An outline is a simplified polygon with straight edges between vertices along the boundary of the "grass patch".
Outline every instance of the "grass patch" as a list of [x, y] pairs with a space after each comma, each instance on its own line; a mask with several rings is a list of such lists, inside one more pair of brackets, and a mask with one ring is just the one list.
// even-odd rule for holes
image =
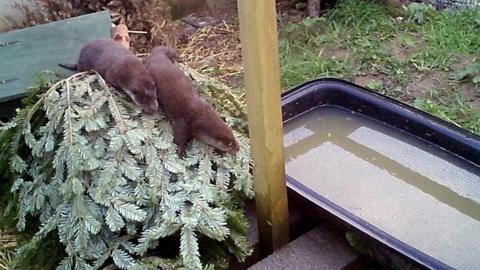
[[322, 77], [328, 77], [353, 78], [353, 73], [348, 70], [352, 65], [349, 59], [341, 59], [322, 57], [322, 51], [317, 52], [313, 50], [303, 50], [294, 44], [290, 44], [289, 42], [283, 42], [280, 47], [283, 52], [281, 57], [282, 67], [282, 85], [287, 89], [313, 78]]
[[383, 45], [392, 39], [399, 30], [395, 20], [391, 16], [391, 11], [388, 6], [380, 5], [372, 1], [354, 0], [352, 1], [340, 1], [335, 9], [328, 12], [325, 16], [318, 18], [308, 18], [296, 24], [290, 24], [283, 28], [280, 34], [280, 44], [282, 71], [282, 81], [284, 88], [289, 88], [303, 81], [319, 77], [332, 76], [348, 79], [353, 79], [358, 75], [375, 73], [376, 74], [391, 74], [396, 81], [405, 81], [407, 72], [404, 62], [395, 59]]
[[447, 11], [434, 13], [430, 20], [420, 28], [420, 32], [424, 34], [427, 44], [433, 49], [439, 50], [441, 52], [466, 53], [475, 53], [480, 51], [480, 9], [475, 10]]
[[428, 71], [434, 69], [445, 70], [449, 70], [450, 65], [453, 63], [452, 59], [453, 55], [450, 51], [444, 52], [435, 51], [421, 51], [413, 53], [410, 59], [411, 64], [420, 72]]
[[458, 71], [454, 74], [453, 78], [457, 80], [469, 80], [469, 79], [475, 84], [480, 84], [480, 60], [476, 60], [464, 68]]
[[[409, 102], [416, 101], [416, 105], [422, 104], [425, 110], [461, 125], [470, 130], [480, 133], [473, 117], [480, 117], [478, 113], [480, 107], [463, 96], [460, 90], [466, 82], [475, 82], [473, 91], [480, 92], [477, 62], [465, 61], [465, 59], [477, 59], [480, 51], [480, 10], [436, 11], [433, 7], [414, 2], [403, 10], [374, 1], [362, 0], [340, 0], [334, 8], [318, 18], [308, 18], [298, 23], [286, 25], [280, 32], [280, 53], [283, 89], [288, 89], [303, 82], [321, 77], [337, 77], [361, 83], [375, 91]], [[438, 96], [424, 96], [425, 91], [415, 91], [415, 86], [425, 77], [441, 78], [439, 82], [435, 81], [435, 87], [451, 91], [437, 92]], [[447, 109], [441, 100], [447, 100], [456, 104], [455, 108]]]
[[415, 100], [414, 105], [418, 108], [435, 115], [458, 126], [466, 129], [474, 133], [480, 134], [480, 111], [471, 104], [460, 92], [455, 92], [452, 96], [447, 96], [440, 94], [436, 91], [432, 91], [429, 98], [419, 98]]
[[347, 26], [352, 26], [357, 28], [365, 28], [372, 25], [377, 25], [380, 20], [374, 19], [377, 17], [386, 17], [386, 11], [384, 6], [377, 5], [370, 1], [339, 1], [336, 7], [327, 14], [328, 20], [334, 20], [339, 23], [343, 24]]
[[[424, 71], [434, 69], [451, 70], [451, 66], [456, 58], [460, 55], [473, 54], [480, 51], [480, 9], [474, 10], [447, 11], [437, 12], [432, 7], [418, 4], [411, 4], [407, 9], [409, 16], [409, 24], [413, 20], [423, 22], [418, 25], [414, 24], [410, 24], [410, 28], [419, 33], [424, 40], [427, 46], [422, 50], [417, 51], [411, 58], [412, 64], [420, 71]], [[425, 9], [417, 8], [419, 6]], [[422, 19], [414, 19], [418, 17]]]

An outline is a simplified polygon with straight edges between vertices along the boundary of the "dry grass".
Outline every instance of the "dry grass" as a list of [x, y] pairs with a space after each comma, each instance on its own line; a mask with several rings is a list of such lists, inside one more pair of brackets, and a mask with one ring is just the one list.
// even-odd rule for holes
[[14, 231], [8, 231], [0, 230], [0, 270], [11, 270], [10, 265], [13, 260], [14, 250], [17, 244], [17, 236]]
[[238, 78], [242, 76], [241, 53], [241, 49], [239, 37], [238, 26], [235, 22], [228, 22], [224, 20], [214, 26], [208, 26], [198, 29], [188, 38], [188, 42], [177, 46], [184, 62], [189, 66], [198, 70], [205, 75], [213, 77], [231, 86], [238, 83]]
[[[192, 34], [188, 36], [187, 41], [183, 44], [177, 43], [177, 48], [185, 62], [189, 66], [196, 69], [202, 73], [218, 80], [234, 88], [241, 86], [243, 76], [243, 72], [241, 56], [241, 48], [239, 36], [239, 28], [236, 4], [225, 5], [221, 10], [206, 12], [200, 12], [188, 17], [194, 21], [210, 22], [210, 25], [198, 29]], [[295, 9], [291, 0], [277, 0], [278, 22], [279, 27], [287, 23], [300, 21], [305, 15], [305, 11]], [[182, 32], [181, 26], [176, 25], [177, 32]]]
[[30, 5], [20, 2], [14, 5], [25, 18], [23, 22], [18, 23], [14, 19], [7, 17], [5, 19], [11, 30], [23, 28], [64, 19], [103, 10], [107, 10], [111, 13], [112, 20], [115, 24], [122, 23], [126, 24], [129, 29], [145, 32], [147, 34], [138, 35], [133, 39], [132, 46], [135, 51], [142, 53], [150, 50], [152, 46], [162, 44], [171, 46], [175, 44], [175, 38], [171, 34], [174, 30], [170, 15], [170, 8], [165, 0], [87, 0], [80, 1], [76, 0], [36, 0], [34, 5]]

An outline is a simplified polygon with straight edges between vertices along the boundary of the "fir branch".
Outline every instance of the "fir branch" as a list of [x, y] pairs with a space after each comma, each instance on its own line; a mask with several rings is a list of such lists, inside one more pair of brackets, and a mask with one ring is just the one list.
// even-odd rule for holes
[[164, 259], [157, 256], [150, 256], [142, 259], [142, 260], [137, 266], [132, 268], [132, 270], [146, 270], [150, 269], [155, 270], [161, 269], [162, 270], [184, 270], [184, 268], [180, 266], [177, 262], [170, 260]]
[[72, 102], [70, 96], [70, 91], [69, 80], [66, 80], [65, 83], [66, 83], [67, 101], [67, 109], [68, 117], [67, 119], [69, 127], [68, 134], [69, 134], [69, 138], [68, 142], [71, 144], [73, 144], [74, 143], [73, 138], [73, 130], [72, 115], [71, 117], [72, 111]]
[[196, 233], [195, 233], [193, 228], [189, 225], [183, 226], [181, 231], [180, 246], [180, 255], [182, 256], [184, 264], [187, 269], [202, 269], [202, 265], [200, 259], [200, 255], [199, 250]]
[[117, 211], [111, 207], [109, 208], [108, 209], [105, 218], [107, 226], [109, 226], [109, 227], [112, 232], [116, 232], [123, 228], [125, 225], [123, 219]]
[[60, 263], [56, 269], [57, 270], [68, 270], [72, 269], [73, 263], [73, 259], [70, 257], [65, 257]]
[[143, 221], [146, 217], [146, 212], [140, 209], [137, 205], [124, 202], [113, 202], [113, 207], [123, 216], [127, 219], [134, 221]]
[[149, 228], [144, 231], [139, 239], [139, 245], [135, 248], [137, 253], [141, 255], [145, 254], [147, 250], [151, 247], [153, 242], [159, 240], [160, 238], [164, 238], [174, 234], [182, 227], [178, 224], [165, 222], [160, 225], [161, 226], [157, 226]]
[[[146, 255], [169, 237], [180, 235], [180, 254], [167, 265], [174, 265], [173, 269], [202, 269], [199, 238], [220, 242], [225, 249], [243, 259], [247, 244], [241, 241], [242, 232], [229, 228], [230, 213], [239, 211], [239, 203], [248, 195], [252, 187], [249, 173], [251, 161], [245, 135], [237, 134], [241, 147], [236, 156], [221, 156], [213, 152], [211, 148], [195, 140], [189, 146], [187, 159], [181, 159], [177, 156], [170, 122], [163, 114], [145, 115], [134, 105], [122, 99], [122, 95], [110, 88], [101, 77], [87, 73], [81, 73], [56, 83], [27, 110], [21, 110], [7, 130], [12, 133], [8, 146], [10, 153], [10, 170], [17, 180], [12, 188], [18, 199], [18, 229], [25, 228], [28, 215], [38, 218], [42, 225], [37, 235], [23, 250], [35, 250], [42, 236], [55, 230], [68, 255], [59, 264], [59, 269], [99, 269], [111, 258], [118, 267], [126, 269], [147, 265], [162, 268], [161, 264], [139, 258], [133, 254]], [[224, 111], [227, 117], [238, 119], [235, 113]], [[202, 87], [207, 87], [208, 82], [202, 82]], [[219, 265], [225, 260], [218, 258]]]
[[[233, 104], [235, 109], [237, 110], [240, 115], [241, 118], [246, 120], [248, 117], [246, 110], [245, 100], [240, 100], [236, 97], [223, 89], [224, 97]], [[216, 92], [221, 91], [220, 89], [212, 86], [213, 85], [208, 85], [206, 88], [212, 92]]]
[[101, 76], [98, 76], [99, 81], [101, 82], [105, 90], [108, 92], [109, 96], [109, 103], [114, 109], [112, 112], [115, 119], [119, 124], [120, 126], [120, 130], [122, 133], [126, 131], [126, 126], [123, 120], [122, 115], [116, 102], [110, 89], [110, 88], [105, 81]]
[[112, 252], [112, 257], [115, 263], [119, 268], [124, 269], [128, 269], [135, 266], [135, 260], [126, 252], [120, 249], [117, 249]]

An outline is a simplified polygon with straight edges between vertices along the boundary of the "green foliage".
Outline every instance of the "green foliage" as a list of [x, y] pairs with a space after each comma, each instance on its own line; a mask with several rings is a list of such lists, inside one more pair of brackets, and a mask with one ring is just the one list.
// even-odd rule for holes
[[[161, 113], [151, 116], [145, 115], [117, 92], [106, 85], [100, 76], [82, 73], [60, 81], [54, 85], [33, 105], [19, 111], [18, 116], [4, 127], [1, 135], [7, 135], [10, 171], [16, 178], [12, 188], [18, 202], [17, 229], [24, 230], [30, 223], [30, 217], [34, 217], [40, 224], [32, 239], [18, 249], [18, 258], [28, 258], [32, 253], [43, 254], [38, 248], [51, 234], [58, 234], [58, 239], [65, 248], [66, 255], [56, 269], [100, 269], [110, 258], [119, 269], [139, 269], [144, 266], [160, 269], [176, 268], [195, 269], [224, 263], [225, 259], [220, 256], [213, 256], [207, 261], [199, 256], [203, 253], [199, 245], [199, 238], [212, 239], [219, 242], [222, 249], [242, 260], [252, 251], [246, 239], [244, 230], [230, 224], [246, 224], [245, 216], [239, 214], [244, 198], [253, 196], [250, 168], [251, 163], [247, 139], [240, 133], [236, 134], [241, 146], [236, 156], [217, 154], [212, 148], [194, 140], [187, 151], [188, 158], [181, 159], [177, 156], [170, 123]], [[168, 257], [154, 256], [156, 260], [145, 260], [145, 256], [159, 249], [167, 239], [180, 235], [178, 247], [168, 246], [178, 252]], [[199, 89], [208, 84], [197, 77]], [[237, 118], [227, 112], [226, 119]]]
[[380, 26], [389, 20], [387, 6], [383, 5], [378, 5], [375, 1], [355, 0], [343, 0], [338, 2], [335, 8], [327, 14], [328, 20], [333, 20], [343, 25], [353, 27], [356, 29], [362, 29], [366, 31], [372, 30]]
[[[0, 181], [0, 217], [0, 230], [5, 229], [10, 232], [15, 228], [16, 218], [19, 209], [18, 204], [10, 190], [15, 179], [15, 175], [9, 168], [10, 159], [13, 155], [11, 145], [15, 141], [18, 134], [12, 128], [8, 128], [11, 124], [17, 122], [26, 117], [27, 111], [38, 102], [39, 93], [44, 92], [49, 89], [51, 85], [51, 81], [42, 75], [36, 76], [37, 85], [29, 90], [29, 95], [21, 100], [25, 108], [18, 111], [16, 117], [8, 124], [2, 127], [0, 133], [0, 172], [2, 175], [2, 181]], [[40, 242], [36, 242], [34, 248], [25, 251], [21, 254], [17, 254], [11, 261], [16, 263], [15, 269], [31, 269], [33, 270], [54, 269], [60, 260], [61, 257], [65, 255], [64, 249], [59, 245], [58, 236], [54, 233], [50, 233]], [[17, 245], [21, 246], [28, 243], [35, 233], [39, 224], [37, 220], [33, 218], [27, 218], [28, 223], [24, 231], [15, 234]], [[37, 124], [43, 123], [44, 114], [41, 111], [32, 116]], [[42, 253], [36, 250], [48, 250], [48, 256]], [[24, 145], [20, 145], [20, 153], [24, 152]], [[0, 252], [3, 256], [6, 251], [0, 248]], [[5, 265], [5, 267], [14, 267], [10, 266]], [[55, 76], [50, 79], [55, 79]]]
[[282, 66], [282, 82], [286, 87], [287, 89], [313, 78], [322, 77], [343, 77], [349, 74], [348, 65], [350, 64], [348, 59], [339, 59], [333, 58], [329, 59], [321, 58], [315, 52], [309, 51], [305, 51], [301, 52], [294, 47], [286, 49], [282, 43], [281, 48], [283, 50], [291, 50], [289, 55], [285, 55], [281, 58]]
[[66, 256], [64, 247], [59, 243], [58, 236], [55, 232], [50, 232], [40, 241], [30, 242], [31, 238], [35, 233], [33, 224], [29, 224], [31, 228], [27, 229], [30, 231], [20, 237], [23, 239], [17, 245], [21, 247], [17, 252], [13, 261], [13, 265], [9, 266], [13, 269], [29, 269], [36, 270], [55, 269], [63, 257]]
[[432, 48], [441, 52], [448, 51], [459, 53], [477, 53], [480, 49], [480, 23], [477, 18], [480, 18], [480, 8], [476, 9], [468, 9], [460, 11], [452, 11], [436, 12], [434, 16], [431, 17], [430, 21], [422, 26], [420, 31], [424, 33], [427, 42]]
[[345, 237], [351, 247], [356, 251], [363, 255], [369, 255], [370, 252], [368, 247], [363, 242], [361, 238], [358, 234], [359, 233], [351, 232], [346, 232], [345, 235]]
[[407, 17], [406, 16], [407, 21], [409, 21], [417, 23], [422, 24], [429, 20], [435, 13], [435, 9], [431, 4], [425, 5], [427, 4], [413, 2], [408, 5], [403, 7]]
[[480, 18], [480, 9], [466, 9], [459, 11], [435, 11], [432, 6], [417, 3], [413, 3], [408, 6], [407, 11], [409, 20], [421, 23], [421, 25], [416, 25], [412, 28], [422, 34], [427, 46], [424, 50], [413, 53], [410, 61], [420, 72], [437, 68], [445, 70], [449, 70], [455, 56], [462, 54], [469, 54], [478, 52], [480, 49], [480, 23], [477, 18]]
[[450, 65], [451, 65], [453, 56], [451, 52], [439, 53], [435, 51], [422, 51], [420, 52], [416, 52], [412, 54], [409, 60], [416, 69], [421, 72], [430, 70], [435, 69], [448, 70]]
[[369, 81], [366, 85], [366, 87], [373, 90], [377, 90], [381, 89], [382, 86], [383, 88], [383, 82], [381, 81], [375, 80], [371, 80], [373, 81]]
[[[478, 58], [480, 42], [480, 9], [447, 10], [437, 11], [430, 5], [412, 3], [402, 10], [377, 1], [351, 0], [338, 1], [334, 9], [326, 11], [322, 17], [306, 19], [298, 23], [287, 24], [281, 29], [279, 42], [282, 77], [282, 85], [287, 89], [309, 80], [321, 77], [337, 77], [352, 81], [361, 81], [368, 87], [383, 94], [411, 102], [423, 91], [415, 91], [415, 84], [421, 84], [422, 78], [435, 78], [435, 86], [439, 89], [448, 89], [457, 91], [443, 91], [441, 98], [445, 100], [457, 100], [456, 93], [461, 89], [468, 89], [469, 97], [475, 100], [480, 99], [471, 86], [464, 83], [468, 80], [475, 80], [478, 89], [479, 72], [477, 64], [464, 64], [466, 59]], [[460, 97], [461, 110], [432, 110], [431, 112], [442, 117], [446, 116], [455, 119], [464, 115], [469, 119], [470, 112], [478, 107], [478, 103]], [[471, 130], [476, 130], [470, 120], [461, 121], [457, 120], [461, 125]], [[451, 77], [458, 81], [447, 80], [448, 76], [445, 72], [453, 73]]]
[[429, 98], [419, 98], [415, 100], [414, 105], [419, 108], [435, 115], [458, 126], [466, 129], [474, 133], [480, 134], [480, 110], [469, 103], [462, 94], [456, 93], [447, 99], [441, 97], [439, 93], [433, 90]]
[[469, 65], [462, 69], [456, 72], [454, 76], [454, 79], [459, 80], [463, 80], [467, 78], [471, 79], [473, 83], [478, 84], [480, 84], [480, 61], [474, 61]]
[[[12, 129], [7, 129], [0, 132], [0, 172], [2, 177], [2, 181], [0, 181], [0, 208], [2, 215], [0, 215], [0, 228], [11, 228], [15, 227], [13, 222], [17, 207], [17, 205], [13, 199], [12, 201], [13, 195], [9, 191], [15, 179], [15, 177], [9, 169], [9, 164], [12, 154], [10, 145], [16, 134]], [[44, 92], [49, 89], [51, 82], [43, 76], [36, 76], [36, 86], [29, 89], [29, 94], [21, 100], [23, 105], [28, 108], [34, 105], [38, 100], [38, 93]], [[16, 122], [25, 115], [26, 110], [20, 110], [12, 122]], [[37, 115], [36, 119], [43, 117], [43, 115]], [[7, 124], [3, 129], [8, 126]]]
[[[372, 1], [339, 1], [335, 9], [330, 11], [323, 17], [305, 19], [297, 24], [287, 24], [281, 33], [280, 47], [282, 71], [282, 82], [286, 89], [310, 79], [332, 76], [349, 79], [354, 78], [357, 72], [362, 69], [385, 72], [396, 70], [395, 61], [391, 60], [388, 52], [384, 50], [382, 42], [386, 42], [392, 38], [396, 30], [396, 22], [389, 17], [390, 10]], [[380, 70], [380, 66], [384, 63], [388, 64], [386, 70]]]
[[[286, 25], [284, 29], [283, 28], [284, 32], [289, 34], [297, 32], [297, 33], [301, 33], [301, 35], [306, 36], [314, 34], [317, 32], [318, 27], [321, 27], [321, 24], [325, 23], [326, 21], [324, 17], [308, 17], [296, 24], [291, 23]], [[297, 37], [299, 36], [298, 34]]]

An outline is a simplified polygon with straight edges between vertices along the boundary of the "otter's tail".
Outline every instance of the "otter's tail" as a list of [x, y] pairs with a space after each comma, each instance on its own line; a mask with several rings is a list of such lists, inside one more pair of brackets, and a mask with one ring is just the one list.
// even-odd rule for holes
[[77, 71], [77, 64], [58, 64], [60, 67], [71, 70], [76, 71]]

